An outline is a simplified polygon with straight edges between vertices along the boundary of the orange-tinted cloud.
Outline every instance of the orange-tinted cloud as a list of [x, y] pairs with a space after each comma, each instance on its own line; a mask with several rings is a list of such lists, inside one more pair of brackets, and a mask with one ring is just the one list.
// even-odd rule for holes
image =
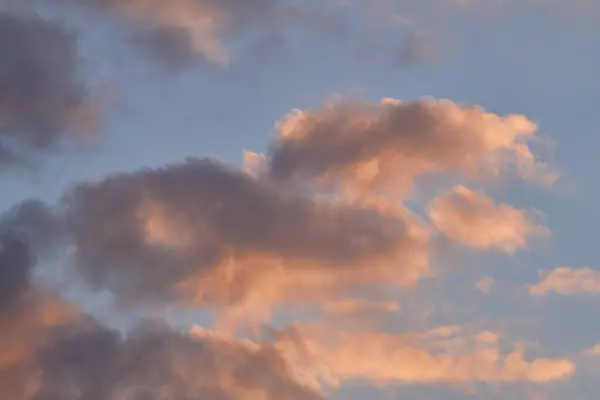
[[552, 358], [542, 358], [526, 359], [523, 346], [504, 343], [498, 334], [484, 331], [468, 334], [458, 327], [442, 327], [420, 334], [391, 334], [383, 331], [377, 332], [343, 331], [315, 325], [311, 326], [296, 326], [291, 331], [280, 333], [278, 345], [288, 356], [314, 373], [316, 379], [328, 379], [330, 384], [348, 380], [365, 380], [381, 384], [398, 383], [467, 383], [476, 381], [490, 383], [527, 382], [542, 384], [569, 377], [575, 370], [575, 364], [568, 359]]
[[459, 184], [452, 191], [435, 198], [428, 207], [428, 214], [435, 228], [452, 240], [465, 245], [482, 250], [499, 249], [511, 254], [517, 250], [526, 248], [530, 239], [549, 235], [549, 231], [544, 226], [533, 221], [526, 211], [516, 209], [504, 203], [497, 204], [485, 194], [471, 190]]
[[553, 292], [560, 295], [595, 295], [600, 294], [600, 272], [591, 269], [587, 267], [582, 269], [573, 269], [569, 267], [560, 267], [550, 271], [540, 273], [540, 282], [529, 286], [529, 291], [532, 296], [543, 296]]
[[178, 332], [166, 326], [155, 324], [143, 324], [124, 336], [100, 324], [77, 307], [46, 292], [32, 282], [30, 277], [34, 259], [26, 242], [11, 233], [0, 237], [0, 340], [2, 347], [0, 354], [0, 398], [7, 400], [35, 399], [40, 400], [65, 399], [77, 393], [78, 398], [93, 400], [120, 398], [136, 399], [173, 398], [233, 399], [244, 398], [307, 400], [318, 400], [323, 398], [319, 393], [296, 380], [279, 351], [268, 343], [258, 343], [221, 337], [198, 331], [191, 333]]
[[537, 139], [535, 124], [522, 115], [499, 116], [476, 106], [464, 106], [449, 100], [427, 99], [411, 102], [385, 99], [378, 103], [342, 99], [326, 104], [320, 109], [293, 112], [278, 124], [278, 134], [270, 155], [270, 175], [277, 181], [318, 182], [334, 186], [364, 190], [384, 189], [405, 194], [409, 194], [417, 178], [434, 173], [448, 173], [475, 178], [493, 178], [514, 167], [521, 178], [551, 183], [558, 177], [530, 150], [529, 143]]
[[73, 264], [91, 284], [110, 289], [124, 301], [163, 300], [218, 306], [249, 304], [274, 305], [281, 301], [301, 302], [328, 299], [335, 293], [342, 295], [349, 286], [383, 282], [409, 285], [429, 272], [428, 236], [424, 227], [407, 213], [391, 213], [377, 207], [340, 202], [321, 201], [281, 191], [270, 183], [211, 160], [190, 160], [164, 168], [110, 176], [98, 182], [78, 185], [65, 199], [69, 231], [76, 247]]

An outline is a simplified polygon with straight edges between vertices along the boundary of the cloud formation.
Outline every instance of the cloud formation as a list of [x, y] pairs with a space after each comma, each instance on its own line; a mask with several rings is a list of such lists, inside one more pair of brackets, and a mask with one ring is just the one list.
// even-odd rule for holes
[[274, 13], [277, 5], [277, 0], [229, 0], [225, 1], [203, 0], [177, 0], [166, 2], [158, 0], [138, 0], [125, 2], [116, 0], [84, 0], [81, 4], [96, 12], [103, 12], [119, 19], [133, 29], [133, 38], [147, 50], [149, 54], [166, 61], [173, 62], [191, 61], [195, 57], [201, 57], [216, 65], [225, 66], [229, 63], [229, 55], [221, 39], [223, 35], [230, 35], [269, 19], [270, 14]]
[[493, 200], [483, 193], [471, 190], [459, 184], [449, 192], [434, 199], [428, 207], [428, 214], [435, 228], [454, 241], [480, 250], [499, 249], [511, 254], [517, 250], [526, 248], [530, 239], [549, 235], [549, 230], [542, 225], [534, 222], [526, 211], [516, 209], [504, 203], [495, 204]]
[[544, 296], [553, 292], [559, 295], [595, 295], [600, 294], [600, 272], [587, 267], [580, 269], [573, 269], [569, 267], [560, 267], [553, 270], [544, 272], [540, 272], [540, 281], [533, 285], [529, 286], [529, 291], [532, 296]]
[[[0, 217], [0, 232], [15, 232], [30, 246], [0, 254], [4, 263], [5, 285], [19, 293], [34, 293], [27, 312], [21, 314], [27, 328], [5, 332], [15, 332], [14, 343], [25, 343], [6, 365], [20, 374], [17, 400], [27, 388], [34, 400], [65, 398], [70, 390], [78, 390], [84, 398], [207, 398], [321, 399], [322, 382], [335, 386], [344, 381], [364, 380], [377, 383], [546, 383], [570, 377], [575, 367], [569, 359], [530, 357], [528, 348], [501, 339], [496, 333], [443, 328], [421, 333], [393, 333], [366, 329], [378, 322], [376, 317], [398, 315], [402, 304], [387, 301], [386, 290], [410, 287], [431, 274], [430, 263], [438, 250], [430, 239], [433, 227], [458, 243], [484, 250], [500, 249], [510, 253], [526, 247], [530, 238], [548, 233], [527, 214], [460, 185], [434, 199], [422, 219], [412, 214], [402, 204], [422, 176], [451, 174], [468, 179], [493, 179], [511, 171], [524, 180], [556, 177], [528, 146], [537, 138], [535, 125], [522, 115], [501, 117], [477, 107], [464, 107], [448, 100], [407, 102], [387, 99], [378, 104], [344, 99], [312, 111], [299, 111], [281, 121], [269, 155], [246, 152], [243, 170], [215, 160], [193, 158], [159, 168], [114, 174], [72, 186], [54, 208], [34, 200], [24, 202]], [[54, 299], [9, 265], [25, 265], [31, 249], [41, 257], [64, 245], [69, 246], [69, 268], [95, 289], [108, 289], [125, 312], [138, 305], [204, 308], [213, 309], [225, 329], [244, 319], [267, 323], [271, 313], [285, 307], [316, 311], [317, 322], [275, 332], [273, 340], [251, 342], [202, 331], [180, 332], [164, 326], [144, 325], [125, 336], [109, 329], [64, 300]], [[319, 317], [344, 323], [332, 328], [319, 324]], [[0, 293], [11, 299], [16, 295], [0, 284]], [[0, 385], [10, 380], [0, 371]], [[20, 332], [32, 332], [30, 339]]]
[[444, 383], [449, 384], [477, 382], [493, 383], [526, 382], [542, 384], [567, 378], [575, 371], [575, 364], [568, 359], [552, 358], [535, 358], [527, 361], [524, 347], [505, 342], [498, 334], [486, 331], [471, 333], [455, 326], [441, 327], [422, 333], [393, 334], [383, 331], [348, 331], [317, 325], [296, 325], [289, 331], [279, 333], [277, 344], [294, 362], [304, 366], [313, 373], [315, 379], [322, 379], [333, 385], [345, 380], [374, 382], [383, 385], [393, 383]]
[[[129, 43], [151, 59], [169, 68], [177, 70], [203, 63], [219, 68], [225, 68], [231, 65], [235, 57], [231, 49], [241, 41], [252, 44], [269, 45], [260, 39], [290, 26], [306, 28], [308, 32], [320, 32], [324, 34], [333, 28], [334, 22], [325, 11], [328, 5], [316, 6], [300, 3], [292, 4], [279, 0], [172, 0], [167, 2], [160, 0], [132, 0], [128, 1], [114, 0], [62, 0], [62, 5], [69, 7], [81, 7], [94, 17], [99, 16], [114, 22], [124, 30]], [[275, 51], [276, 47], [272, 47], [268, 51]]]
[[78, 51], [76, 37], [63, 26], [34, 16], [26, 16], [0, 13], [0, 168], [31, 163], [31, 156], [55, 148], [66, 138], [94, 133], [96, 120], [95, 110], [80, 72]]
[[272, 345], [215, 336], [203, 331], [179, 332], [163, 325], [153, 323], [143, 324], [125, 336], [99, 324], [76, 307], [45, 292], [30, 280], [34, 261], [26, 242], [15, 236], [6, 234], [0, 238], [0, 339], [3, 349], [0, 359], [0, 396], [7, 400], [33, 399], [38, 400], [64, 399], [74, 397], [88, 400], [129, 399], [206, 399], [213, 400], [247, 398], [305, 400], [323, 399], [320, 394], [298, 382], [290, 372], [286, 361]]
[[408, 215], [392, 215], [375, 208], [346, 203], [319, 201], [278, 190], [270, 183], [209, 159], [192, 159], [183, 163], [135, 173], [114, 175], [97, 182], [78, 185], [65, 198], [67, 223], [75, 247], [74, 264], [87, 280], [98, 287], [108, 287], [125, 300], [153, 299], [179, 301], [201, 305], [231, 305], [257, 301], [265, 304], [275, 304], [279, 301], [314, 301], [338, 292], [342, 295], [346, 287], [382, 281], [408, 285], [428, 273], [428, 238], [425, 229]]
[[550, 184], [557, 176], [530, 150], [529, 143], [536, 140], [536, 125], [521, 114], [503, 117], [488, 112], [477, 106], [463, 106], [448, 100], [425, 99], [411, 102], [389, 99], [376, 103], [340, 99], [326, 104], [321, 109], [292, 112], [278, 124], [277, 139], [272, 148], [269, 171], [272, 178], [278, 181], [312, 181], [324, 184], [360, 190], [390, 190], [408, 195], [418, 177], [435, 173], [447, 173], [479, 179], [496, 177], [515, 166], [519, 176], [529, 180], [540, 180]]

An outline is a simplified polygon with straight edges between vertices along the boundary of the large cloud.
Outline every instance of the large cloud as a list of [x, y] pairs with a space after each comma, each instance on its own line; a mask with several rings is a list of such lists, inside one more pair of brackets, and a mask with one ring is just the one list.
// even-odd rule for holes
[[154, 324], [142, 325], [123, 339], [115, 332], [88, 321], [82, 321], [56, 330], [53, 342], [40, 350], [38, 363], [42, 371], [34, 400], [68, 399], [69, 393], [79, 393], [78, 398], [94, 400], [115, 399], [184, 399], [231, 400], [245, 398], [305, 400], [315, 400], [323, 398], [318, 393], [300, 384], [291, 374], [286, 362], [272, 345], [215, 336], [205, 332], [176, 332], [165, 326]]
[[556, 179], [556, 174], [549, 171], [546, 165], [538, 160], [528, 144], [536, 139], [536, 125], [521, 114], [503, 117], [488, 112], [477, 106], [462, 106], [449, 100], [425, 99], [413, 102], [385, 99], [378, 103], [342, 100], [324, 105], [321, 109], [291, 112], [278, 126], [277, 137], [270, 159], [270, 175], [278, 181], [313, 181], [358, 189], [385, 189], [407, 194], [412, 187], [416, 178], [433, 173], [452, 173], [475, 178], [488, 178], [497, 176], [515, 166], [518, 174], [523, 178], [543, 181], [549, 183]]
[[338, 202], [315, 201], [278, 190], [271, 184], [211, 160], [196, 159], [159, 169], [114, 175], [97, 182], [78, 185], [64, 198], [69, 229], [75, 245], [74, 264], [88, 281], [98, 286], [110, 288], [124, 300], [156, 299], [192, 302], [201, 305], [230, 305], [257, 301], [268, 305], [281, 300], [308, 301], [343, 292], [347, 286], [377, 282], [410, 284], [428, 272], [428, 244], [425, 229], [407, 214], [390, 214], [377, 208]]
[[526, 248], [531, 238], [548, 235], [549, 231], [542, 225], [535, 223], [526, 211], [516, 209], [506, 204], [495, 204], [493, 200], [482, 193], [476, 192], [459, 184], [450, 192], [435, 198], [428, 207], [428, 212], [433, 225], [441, 232], [451, 239], [459, 243], [479, 249], [484, 250], [497, 248], [511, 254], [517, 250]]
[[158, 324], [144, 324], [125, 336], [100, 325], [76, 307], [45, 292], [29, 280], [34, 261], [26, 242], [16, 236], [5, 234], [0, 241], [0, 337], [3, 349], [0, 355], [0, 397], [7, 400], [20, 400], [24, 399], [47, 400], [74, 398], [90, 400], [106, 400], [119, 398], [160, 400], [164, 398], [217, 400], [247, 398], [309, 400], [323, 398], [317, 392], [304, 386], [296, 380], [278, 350], [269, 344], [223, 338], [199, 331], [193, 333], [179, 332]]
[[29, 17], [0, 13], [0, 167], [31, 163], [30, 154], [53, 148], [70, 134], [90, 134], [95, 128], [95, 111], [89, 99], [87, 89], [81, 79], [76, 38], [61, 25], [44, 21], [37, 17]]

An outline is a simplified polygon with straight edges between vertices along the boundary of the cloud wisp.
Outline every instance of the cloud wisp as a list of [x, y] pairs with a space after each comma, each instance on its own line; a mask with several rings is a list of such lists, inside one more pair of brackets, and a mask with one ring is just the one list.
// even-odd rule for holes
[[545, 296], [551, 293], [567, 296], [576, 295], [596, 295], [600, 294], [600, 272], [587, 267], [580, 269], [575, 269], [568, 267], [561, 267], [545, 272], [540, 272], [540, 282], [529, 286], [529, 293], [533, 296]]

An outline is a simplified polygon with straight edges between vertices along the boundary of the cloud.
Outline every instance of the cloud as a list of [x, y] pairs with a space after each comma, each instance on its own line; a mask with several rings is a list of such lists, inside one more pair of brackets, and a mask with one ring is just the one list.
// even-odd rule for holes
[[530, 239], [534, 237], [543, 237], [549, 235], [549, 230], [543, 226], [534, 222], [526, 211], [516, 209], [504, 203], [497, 204], [485, 194], [471, 190], [459, 184], [449, 192], [434, 199], [428, 206], [428, 214], [435, 228], [454, 241], [480, 250], [499, 249], [511, 254], [517, 250], [526, 248]]
[[88, 90], [83, 82], [79, 68], [79, 58], [76, 39], [74, 35], [61, 25], [45, 21], [37, 17], [0, 13], [0, 168], [31, 163], [31, 156], [44, 151], [55, 149], [63, 139], [94, 133], [97, 120], [94, 105], [90, 100]]
[[249, 398], [304, 400], [322, 399], [322, 395], [296, 381], [279, 351], [270, 344], [215, 336], [203, 331], [179, 332], [161, 324], [147, 323], [124, 335], [101, 325], [77, 307], [46, 292], [30, 280], [34, 260], [27, 243], [17, 236], [5, 233], [0, 243], [0, 338], [3, 348], [0, 358], [0, 397], [9, 400], [31, 399], [46, 400], [71, 398], [75, 393], [77, 398], [93, 400], [124, 398], [130, 399], [199, 398], [210, 400]]
[[326, 33], [333, 28], [334, 22], [324, 11], [324, 7], [314, 7], [304, 4], [291, 5], [279, 0], [174, 0], [166, 2], [161, 0], [133, 0], [125, 2], [118, 0], [86, 0], [80, 1], [62, 0], [69, 8], [74, 5], [82, 7], [95, 16], [103, 16], [115, 21], [128, 32], [129, 41], [151, 59], [170, 68], [179, 69], [203, 62], [218, 68], [225, 68], [231, 64], [233, 58], [228, 41], [242, 37], [251, 43], [260, 43], [260, 36], [268, 32], [278, 32], [289, 25], [305, 28], [310, 32]]
[[556, 179], [556, 174], [537, 158], [528, 145], [537, 139], [535, 124], [522, 115], [510, 115], [503, 117], [488, 112], [477, 106], [462, 106], [449, 100], [426, 99], [410, 102], [388, 99], [376, 103], [340, 99], [326, 104], [321, 109], [292, 112], [277, 125], [277, 136], [270, 155], [270, 175], [277, 181], [312, 182], [361, 190], [391, 190], [408, 195], [418, 177], [435, 173], [448, 173], [482, 179], [496, 177], [514, 167], [521, 178], [549, 183]]
[[477, 281], [475, 285], [476, 290], [480, 292], [485, 294], [489, 294], [495, 284], [495, 279], [492, 277], [484, 277]]
[[512, 343], [507, 343], [496, 333], [486, 331], [470, 333], [459, 327], [441, 327], [422, 333], [393, 334], [383, 331], [345, 331], [320, 325], [296, 325], [289, 331], [279, 333], [277, 344], [296, 365], [302, 365], [313, 374], [315, 379], [323, 379], [333, 386], [344, 381], [367, 381], [382, 385], [396, 383], [456, 384], [474, 382], [497, 383], [513, 383], [524, 382], [543, 384], [567, 378], [575, 371], [575, 364], [568, 359], [554, 358], [543, 358], [525, 359], [525, 347]]
[[545, 272], [540, 272], [540, 281], [536, 284], [529, 286], [529, 291], [532, 296], [545, 296], [552, 292], [561, 295], [595, 295], [600, 294], [600, 272], [591, 269], [587, 267], [579, 270], [566, 267], [560, 267], [553, 270]]
[[408, 34], [399, 52], [397, 62], [400, 66], [408, 66], [434, 60], [437, 56], [437, 52], [436, 45], [428, 35], [423, 32], [415, 31]]
[[56, 331], [53, 344], [40, 349], [39, 366], [43, 372], [39, 380], [39, 386], [33, 398], [41, 400], [64, 398], [75, 391], [80, 393], [80, 398], [91, 399], [120, 398], [132, 399], [197, 398], [212, 400], [250, 398], [270, 399], [311, 400], [323, 399], [321, 395], [297, 382], [290, 373], [286, 362], [272, 345], [216, 336], [197, 330], [190, 333], [175, 331], [161, 324], [143, 324], [122, 339], [118, 333], [87, 321], [80, 322]]
[[10, 400], [26, 398], [23, 385], [27, 383], [36, 350], [40, 346], [47, 340], [47, 330], [65, 321], [70, 313], [70, 309], [66, 307], [57, 299], [38, 290], [31, 284], [30, 277], [35, 263], [35, 259], [27, 242], [17, 235], [10, 233], [1, 233], [0, 238], [0, 340], [3, 350], [0, 356], [0, 397]]
[[392, 214], [376, 207], [344, 202], [320, 201], [286, 192], [265, 181], [210, 159], [190, 159], [183, 163], [126, 174], [116, 174], [95, 182], [78, 185], [67, 193], [64, 202], [68, 229], [75, 248], [73, 264], [86, 280], [97, 287], [109, 288], [125, 302], [145, 300], [167, 300], [203, 306], [232, 306], [254, 302], [270, 308], [280, 301], [303, 302], [320, 300], [325, 296], [341, 295], [351, 286], [378, 283], [409, 285], [429, 273], [428, 237], [425, 228], [407, 213]]
[[351, 315], [364, 313], [367, 314], [390, 313], [400, 312], [400, 308], [397, 302], [393, 301], [379, 301], [369, 300], [362, 298], [347, 298], [340, 300], [332, 301], [325, 304], [323, 308], [326, 313], [342, 315]]
[[106, 12], [133, 26], [136, 38], [153, 54], [163, 59], [172, 60], [176, 48], [179, 54], [198, 55], [217, 65], [226, 66], [229, 62], [229, 56], [221, 40], [221, 35], [234, 33], [260, 21], [273, 11], [276, 4], [275, 0], [232, 0], [224, 1], [202, 0], [178, 0], [166, 2], [158, 0], [147, 1], [143, 0], [125, 2], [112, 0], [89, 0], [82, 3], [94, 10]]

